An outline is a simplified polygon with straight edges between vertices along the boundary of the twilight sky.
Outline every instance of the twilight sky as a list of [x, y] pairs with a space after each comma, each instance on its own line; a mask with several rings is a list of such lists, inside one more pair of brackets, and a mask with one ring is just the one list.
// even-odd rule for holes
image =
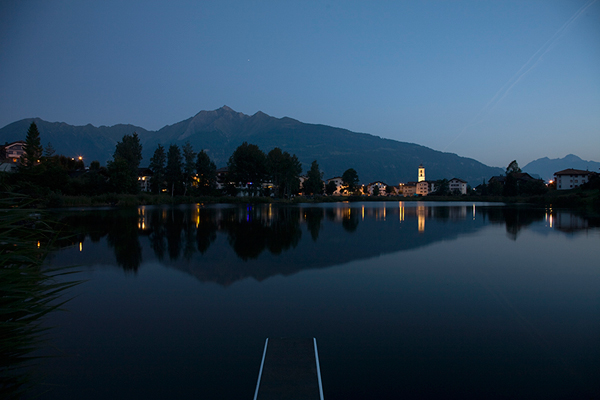
[[422, 145], [476, 159], [488, 165], [504, 167], [515, 158], [521, 166], [540, 157], [561, 158], [571, 152], [587, 160], [600, 161], [600, 0], [396, 1], [172, 1], [31, 1], [0, 2], [0, 128], [21, 118], [35, 117], [77, 125], [112, 125], [127, 122], [153, 131], [188, 118], [203, 110], [212, 110], [225, 105], [250, 116], [259, 110], [276, 117], [288, 116], [303, 122], [329, 125]]

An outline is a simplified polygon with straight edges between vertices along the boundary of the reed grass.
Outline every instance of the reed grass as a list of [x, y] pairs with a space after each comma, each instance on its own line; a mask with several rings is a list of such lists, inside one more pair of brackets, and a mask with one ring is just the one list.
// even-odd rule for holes
[[31, 365], [38, 357], [31, 354], [42, 344], [44, 335], [48, 328], [43, 326], [42, 321], [44, 316], [62, 306], [67, 300], [61, 298], [65, 290], [79, 283], [75, 281], [64, 282], [63, 276], [75, 273], [73, 270], [64, 268], [52, 269], [43, 268], [43, 262], [57, 236], [57, 231], [44, 221], [43, 214], [25, 207], [29, 204], [25, 196], [3, 196], [0, 200], [4, 209], [0, 210], [0, 399], [22, 398], [31, 388], [34, 383], [30, 371]]

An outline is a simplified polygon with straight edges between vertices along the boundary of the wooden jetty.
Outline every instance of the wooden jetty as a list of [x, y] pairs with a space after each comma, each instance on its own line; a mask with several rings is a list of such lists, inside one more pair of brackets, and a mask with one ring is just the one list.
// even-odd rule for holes
[[317, 346], [315, 338], [266, 338], [264, 350], [255, 392], [254, 400], [284, 400], [288, 399], [301, 400], [323, 400], [323, 395]]

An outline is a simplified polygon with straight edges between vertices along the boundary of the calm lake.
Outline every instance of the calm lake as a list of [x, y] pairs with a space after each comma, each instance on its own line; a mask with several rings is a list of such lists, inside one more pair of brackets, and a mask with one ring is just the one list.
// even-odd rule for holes
[[50, 266], [79, 265], [77, 278], [86, 280], [66, 293], [73, 300], [47, 317], [48, 343], [41, 353], [55, 355], [39, 364], [44, 399], [252, 399], [266, 337], [316, 337], [325, 399], [515, 398], [600, 398], [600, 220], [565, 211], [478, 203], [368, 202], [294, 206], [262, 205], [203, 205], [62, 211], [56, 216], [67, 225], [72, 237], [47, 259]]

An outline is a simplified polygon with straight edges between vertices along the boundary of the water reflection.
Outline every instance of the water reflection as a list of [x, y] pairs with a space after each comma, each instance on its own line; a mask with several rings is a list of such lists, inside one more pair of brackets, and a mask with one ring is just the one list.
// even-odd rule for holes
[[[126, 271], [136, 272], [144, 261], [156, 260], [171, 267], [184, 270], [202, 280], [228, 285], [235, 281], [249, 277], [259, 280], [278, 274], [287, 275], [309, 268], [323, 268], [354, 260], [376, 257], [383, 254], [427, 246], [438, 241], [455, 239], [461, 235], [475, 233], [486, 225], [503, 224], [509, 238], [516, 241], [520, 233], [532, 225], [541, 222], [549, 229], [571, 233], [600, 226], [599, 220], [565, 211], [480, 204], [400, 203], [339, 204], [319, 206], [278, 206], [274, 205], [151, 207], [141, 207], [137, 209], [97, 210], [70, 212], [62, 215], [62, 221], [71, 231], [71, 241], [62, 243], [63, 248], [77, 243], [85, 254], [85, 246], [81, 247], [87, 238], [95, 244], [105, 238], [107, 246], [113, 250], [116, 264]], [[231, 249], [236, 257], [251, 265], [223, 261]], [[302, 242], [304, 229], [311, 238]]]

